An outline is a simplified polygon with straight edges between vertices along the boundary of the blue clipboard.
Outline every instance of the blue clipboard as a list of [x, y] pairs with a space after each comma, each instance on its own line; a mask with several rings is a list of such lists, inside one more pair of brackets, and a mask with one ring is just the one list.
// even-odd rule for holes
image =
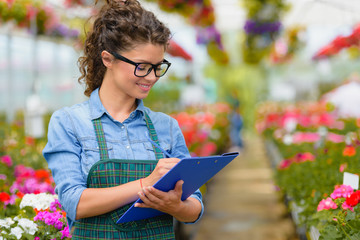
[[[229, 153], [225, 153], [221, 155], [204, 157], [195, 157], [182, 159], [166, 174], [153, 185], [155, 188], [166, 192], [174, 189], [176, 183], [180, 180], [184, 180], [183, 189], [182, 200], [185, 200], [192, 194], [209, 180], [235, 158], [240, 154], [237, 152], [233, 152]], [[149, 218], [161, 215], [166, 213], [150, 208], [140, 208], [134, 207], [135, 203], [142, 202], [140, 198], [118, 219], [117, 223], [122, 223]]]

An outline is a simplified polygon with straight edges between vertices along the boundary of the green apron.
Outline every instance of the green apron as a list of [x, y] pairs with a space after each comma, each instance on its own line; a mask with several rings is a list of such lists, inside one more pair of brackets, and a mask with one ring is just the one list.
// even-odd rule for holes
[[[134, 239], [138, 240], [147, 239], [175, 239], [173, 224], [173, 217], [167, 214], [147, 219], [118, 224], [115, 223], [133, 203], [130, 203], [111, 212], [93, 217], [81, 219], [74, 223], [73, 239]], [[100, 160], [92, 166], [88, 174], [87, 183], [87, 188], [106, 188], [120, 185], [148, 176], [154, 169], [159, 159], [163, 158], [161, 151], [157, 148], [153, 146], [156, 160], [138, 160], [110, 159], [107, 150], [105, 137], [100, 119], [95, 119], [93, 122], [99, 147], [100, 155]], [[158, 140], [156, 132], [149, 116], [145, 112], [145, 119], [150, 136], [152, 140], [158, 143]]]

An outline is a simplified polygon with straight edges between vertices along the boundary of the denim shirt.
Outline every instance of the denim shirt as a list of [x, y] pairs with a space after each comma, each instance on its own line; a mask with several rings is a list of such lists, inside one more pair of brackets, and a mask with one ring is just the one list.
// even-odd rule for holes
[[[137, 107], [124, 122], [120, 122], [112, 118], [102, 104], [99, 95], [98, 88], [92, 92], [89, 100], [71, 107], [66, 107], [54, 112], [51, 118], [48, 130], [48, 142], [43, 151], [44, 156], [52, 173], [56, 185], [55, 192], [58, 194], [59, 200], [67, 214], [69, 226], [71, 229], [76, 217], [76, 211], [79, 200], [82, 193], [86, 188], [87, 178], [90, 169], [94, 164], [100, 160], [99, 149], [92, 121], [94, 119], [101, 118], [108, 149], [109, 159], [123, 159], [154, 160], [155, 156], [152, 144], [147, 140], [146, 135], [148, 131], [144, 117], [144, 111], [148, 114], [154, 125], [159, 139], [160, 146], [174, 157], [181, 158], [189, 157], [190, 155], [180, 128], [176, 120], [165, 114], [160, 112], [154, 112], [144, 106], [142, 100], [137, 100]], [[201, 203], [202, 209], [198, 219], [194, 223], [200, 219], [204, 210], [201, 193], [198, 189], [191, 197], [198, 199]]]

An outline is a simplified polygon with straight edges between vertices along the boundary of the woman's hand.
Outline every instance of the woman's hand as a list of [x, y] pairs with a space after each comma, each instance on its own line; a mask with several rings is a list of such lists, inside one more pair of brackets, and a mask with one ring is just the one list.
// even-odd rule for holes
[[197, 220], [201, 211], [201, 203], [197, 199], [190, 197], [184, 201], [181, 200], [182, 192], [183, 180], [179, 180], [176, 184], [174, 189], [169, 191], [170, 192], [165, 192], [158, 190], [153, 187], [145, 187], [142, 191], [138, 193], [139, 198], [144, 202], [142, 203], [136, 203], [134, 207], [147, 208], [152, 208], [171, 215], [179, 221], [184, 222], [193, 222]]
[[155, 168], [151, 174], [147, 177], [143, 179], [142, 178], [143, 187], [155, 185], [154, 184], [163, 176], [181, 160], [177, 158], [165, 158], [159, 160]]
[[158, 190], [153, 187], [147, 187], [143, 188], [142, 192], [139, 192], [138, 194], [143, 203], [136, 203], [135, 207], [150, 208], [156, 209], [163, 212], [173, 215], [181, 208], [182, 203], [181, 199], [182, 193], [182, 189], [183, 181], [181, 180], [176, 183], [176, 184], [174, 189], [169, 191], [170, 192], [165, 192]]

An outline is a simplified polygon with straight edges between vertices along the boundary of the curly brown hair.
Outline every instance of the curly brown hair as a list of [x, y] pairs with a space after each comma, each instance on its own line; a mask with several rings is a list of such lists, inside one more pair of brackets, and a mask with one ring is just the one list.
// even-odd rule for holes
[[153, 13], [144, 9], [137, 0], [128, 0], [124, 1], [114, 0], [107, 0], [107, 4], [103, 6], [95, 18], [92, 28], [88, 33], [85, 41], [84, 56], [80, 57], [78, 62], [81, 75], [78, 80], [80, 83], [85, 82], [85, 88], [84, 94], [89, 97], [92, 91], [101, 86], [106, 69], [102, 61], [101, 54], [103, 50], [122, 52], [128, 51], [140, 44], [144, 44], [149, 43], [157, 45], [163, 45], [165, 50], [168, 46], [171, 34], [169, 28], [159, 21]]

